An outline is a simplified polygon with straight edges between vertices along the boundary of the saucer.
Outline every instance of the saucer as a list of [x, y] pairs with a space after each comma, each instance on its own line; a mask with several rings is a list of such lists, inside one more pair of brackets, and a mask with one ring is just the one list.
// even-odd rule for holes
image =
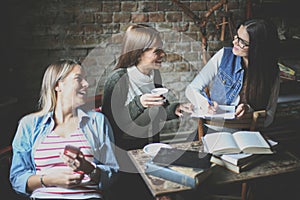
[[164, 143], [152, 143], [147, 145], [143, 148], [143, 150], [144, 152], [149, 155], [154, 157], [160, 149], [160, 148], [164, 147], [162, 148], [173, 148], [169, 145]]

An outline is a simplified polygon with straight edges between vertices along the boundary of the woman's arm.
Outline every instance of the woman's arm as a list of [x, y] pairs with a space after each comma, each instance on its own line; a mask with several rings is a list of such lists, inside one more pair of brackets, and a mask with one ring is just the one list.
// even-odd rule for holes
[[18, 193], [29, 196], [31, 194], [27, 190], [27, 181], [29, 177], [35, 174], [35, 169], [31, 159], [31, 154], [32, 146], [30, 140], [30, 136], [35, 131], [31, 128], [34, 126], [34, 122], [31, 117], [25, 115], [19, 122], [16, 133], [13, 140], [12, 144], [13, 154], [11, 166], [10, 171], [10, 181], [14, 190]]
[[[222, 48], [213, 56], [203, 68], [197, 75], [194, 79], [187, 87], [185, 93], [186, 96], [189, 100], [194, 106], [194, 107], [198, 108], [202, 105], [207, 105], [207, 99], [202, 95], [201, 94], [204, 90], [205, 88], [209, 86], [210, 83], [216, 75], [223, 55], [224, 49]], [[203, 106], [201, 107], [206, 107], [207, 106]]]

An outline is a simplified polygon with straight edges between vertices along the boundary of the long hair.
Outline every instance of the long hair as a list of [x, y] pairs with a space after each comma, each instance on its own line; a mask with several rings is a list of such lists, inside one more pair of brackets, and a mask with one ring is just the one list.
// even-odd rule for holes
[[46, 70], [43, 77], [41, 89], [40, 93], [39, 106], [40, 110], [36, 114], [43, 115], [54, 110], [55, 107], [57, 102], [57, 97], [55, 89], [59, 80], [63, 80], [72, 70], [76, 65], [80, 65], [80, 63], [73, 60], [61, 60], [49, 65]]
[[127, 68], [138, 64], [139, 60], [140, 57], [143, 52], [150, 48], [153, 48], [154, 46], [157, 42], [162, 43], [160, 36], [158, 31], [151, 27], [147, 25], [141, 24], [135, 24], [137, 25], [132, 25], [128, 27], [125, 33], [123, 40], [123, 44], [122, 51], [116, 66], [115, 65], [115, 69], [122, 68]]
[[272, 90], [273, 87], [278, 78], [279, 72], [278, 61], [279, 41], [276, 27], [271, 21], [260, 19], [254, 19], [244, 22], [242, 25], [246, 27], [250, 40], [248, 55], [248, 75], [246, 93], [246, 98], [251, 107], [255, 109], [255, 110], [264, 109], [267, 107]]

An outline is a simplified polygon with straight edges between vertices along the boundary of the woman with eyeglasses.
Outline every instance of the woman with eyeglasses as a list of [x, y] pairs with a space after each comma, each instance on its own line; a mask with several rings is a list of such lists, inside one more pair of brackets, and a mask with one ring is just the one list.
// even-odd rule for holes
[[[225, 47], [218, 51], [209, 61], [189, 85], [186, 89], [186, 95], [195, 107], [201, 109], [205, 112], [214, 113], [219, 105], [232, 105], [236, 106], [235, 116], [238, 118], [242, 117], [246, 112], [265, 109], [267, 112], [267, 116], [264, 126], [270, 125], [273, 120], [274, 114], [276, 109], [279, 90], [279, 68], [277, 64], [278, 54], [278, 45], [279, 43], [276, 26], [270, 21], [262, 19], [252, 19], [246, 21], [238, 26], [236, 34], [232, 40], [233, 47]], [[209, 88], [209, 94], [205, 93], [205, 87]], [[208, 96], [212, 103], [208, 104]], [[209, 127], [214, 130], [218, 127]]]

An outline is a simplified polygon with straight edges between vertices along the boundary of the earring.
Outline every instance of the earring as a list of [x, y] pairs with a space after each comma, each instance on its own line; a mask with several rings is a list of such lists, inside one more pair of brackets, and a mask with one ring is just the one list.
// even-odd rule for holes
[[55, 91], [60, 92], [61, 92], [61, 90], [57, 85], [55, 88]]

